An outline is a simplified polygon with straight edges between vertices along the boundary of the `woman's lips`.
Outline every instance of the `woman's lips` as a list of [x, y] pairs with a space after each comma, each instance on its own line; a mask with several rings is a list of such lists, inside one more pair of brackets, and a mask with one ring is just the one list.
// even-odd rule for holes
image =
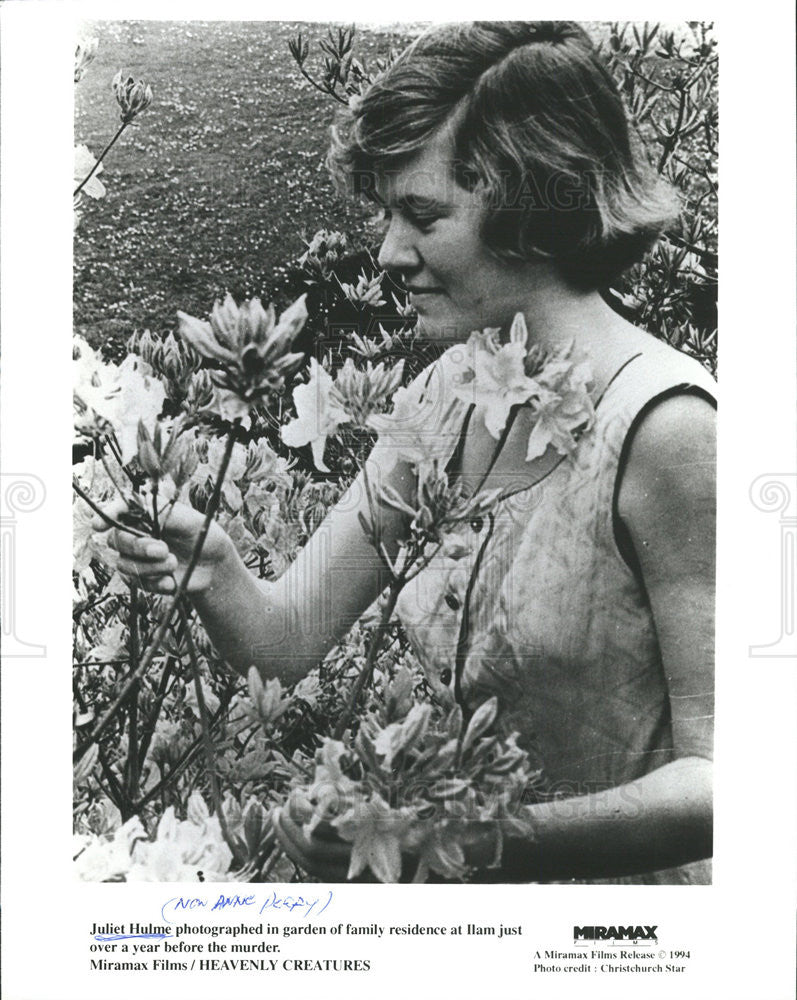
[[409, 294], [413, 297], [441, 294], [442, 290], [438, 288], [428, 287], [430, 288], [419, 287], [417, 288], [408, 288]]

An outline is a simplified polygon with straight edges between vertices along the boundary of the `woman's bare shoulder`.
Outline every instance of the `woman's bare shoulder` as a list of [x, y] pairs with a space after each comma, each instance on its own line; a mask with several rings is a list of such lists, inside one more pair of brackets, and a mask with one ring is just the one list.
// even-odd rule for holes
[[698, 512], [713, 515], [715, 499], [716, 445], [716, 409], [703, 395], [685, 391], [669, 395], [654, 403], [635, 426], [618, 494], [618, 513], [626, 523], [649, 527], [659, 518], [663, 528], [670, 521]]

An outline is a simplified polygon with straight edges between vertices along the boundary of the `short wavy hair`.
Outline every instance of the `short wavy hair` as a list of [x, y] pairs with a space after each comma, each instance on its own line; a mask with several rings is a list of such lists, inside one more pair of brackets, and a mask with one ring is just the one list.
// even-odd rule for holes
[[451, 127], [454, 146], [454, 180], [462, 187], [482, 193], [486, 207], [481, 238], [501, 258], [530, 259], [541, 256], [555, 260], [569, 280], [583, 287], [602, 287], [642, 257], [679, 211], [674, 191], [656, 175], [631, 139], [626, 115], [617, 87], [582, 26], [573, 22], [533, 21], [529, 22], [475, 22], [432, 27], [408, 47], [351, 105], [333, 131], [328, 163], [338, 184], [355, 194], [374, 199], [376, 178], [407, 164], [441, 128]]

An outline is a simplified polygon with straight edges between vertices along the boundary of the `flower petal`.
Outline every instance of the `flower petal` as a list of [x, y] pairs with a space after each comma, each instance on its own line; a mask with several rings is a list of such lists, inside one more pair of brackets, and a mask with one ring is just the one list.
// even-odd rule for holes
[[204, 357], [228, 363], [234, 361], [234, 355], [228, 350], [221, 346], [214, 336], [212, 327], [210, 323], [195, 318], [181, 311], [178, 311], [179, 333], [183, 340]]

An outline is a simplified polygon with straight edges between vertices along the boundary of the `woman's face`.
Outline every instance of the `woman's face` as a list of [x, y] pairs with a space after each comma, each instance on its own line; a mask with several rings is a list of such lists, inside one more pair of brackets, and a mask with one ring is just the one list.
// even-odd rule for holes
[[479, 237], [484, 209], [479, 196], [458, 186], [454, 180], [451, 160], [452, 144], [446, 132], [437, 136], [423, 151], [401, 168], [378, 178], [377, 193], [385, 209], [387, 230], [378, 258], [381, 267], [400, 274], [419, 317], [419, 326], [425, 335], [440, 340], [463, 341], [473, 330], [508, 325], [516, 312], [525, 308], [529, 294], [527, 263], [499, 261]]

